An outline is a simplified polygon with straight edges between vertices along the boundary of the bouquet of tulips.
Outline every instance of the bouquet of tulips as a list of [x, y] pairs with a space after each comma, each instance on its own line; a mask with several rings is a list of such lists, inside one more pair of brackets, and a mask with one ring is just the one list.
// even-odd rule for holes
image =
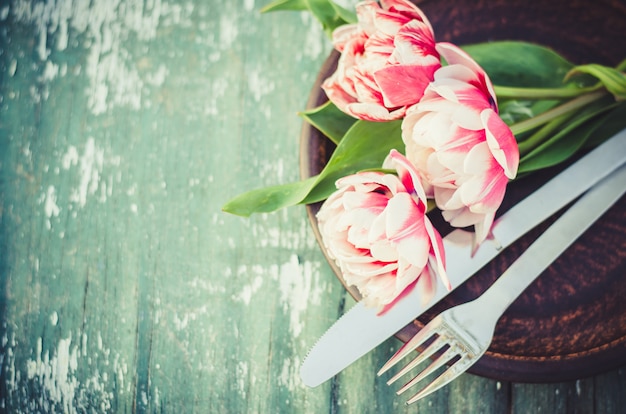
[[597, 64], [573, 65], [550, 49], [529, 43], [505, 41], [462, 46], [436, 40], [428, 17], [409, 0], [362, 1], [353, 13], [328, 0], [313, 2], [282, 0], [267, 6], [266, 10], [309, 10], [320, 20], [340, 55], [335, 72], [321, 84], [329, 102], [301, 114], [338, 146], [320, 175], [302, 181], [255, 190], [238, 196], [224, 206], [224, 211], [245, 216], [257, 212], [268, 212], [291, 205], [324, 201], [317, 216], [320, 231], [329, 256], [335, 260], [346, 283], [357, 287], [365, 303], [383, 312], [409, 291], [418, 288], [424, 301], [431, 299], [437, 280], [449, 288], [442, 237], [426, 215], [434, 209], [453, 227], [473, 228], [475, 247], [486, 240], [510, 180], [555, 165], [598, 144], [626, 125], [626, 60], [614, 68]]

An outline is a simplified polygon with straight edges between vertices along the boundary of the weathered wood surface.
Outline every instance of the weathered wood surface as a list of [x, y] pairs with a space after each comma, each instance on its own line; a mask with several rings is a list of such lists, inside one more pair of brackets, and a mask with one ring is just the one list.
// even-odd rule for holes
[[315, 21], [301, 13], [258, 14], [262, 5], [252, 0], [234, 2], [154, 0], [13, 0], [0, 3], [0, 411], [13, 413], [40, 412], [256, 412], [260, 413], [473, 412], [620, 413], [626, 405], [626, 373], [622, 367], [596, 377], [560, 384], [514, 384], [466, 374], [439, 393], [409, 408], [374, 373], [399, 344], [392, 338], [331, 381], [311, 390], [299, 381], [298, 368], [310, 345], [353, 303], [330, 270], [316, 244], [302, 207], [243, 219], [220, 212], [222, 203], [244, 190], [297, 179], [300, 125], [296, 111], [304, 106], [318, 69], [331, 47]]

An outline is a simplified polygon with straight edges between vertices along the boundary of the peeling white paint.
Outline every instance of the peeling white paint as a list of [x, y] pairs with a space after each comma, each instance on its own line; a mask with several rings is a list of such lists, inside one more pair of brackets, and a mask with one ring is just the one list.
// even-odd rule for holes
[[290, 257], [290, 261], [281, 265], [278, 274], [278, 281], [284, 310], [289, 312], [290, 320], [290, 329], [295, 339], [299, 336], [304, 328], [304, 323], [300, 318], [301, 315], [307, 308], [311, 304], [319, 305], [324, 292], [317, 280], [318, 273], [314, 268], [314, 264], [310, 262], [299, 263], [298, 258], [295, 254]]
[[304, 44], [301, 49], [303, 54], [310, 59], [318, 59], [323, 56], [326, 56], [330, 52], [331, 46], [319, 22], [312, 17], [309, 13], [301, 13], [303, 26], [307, 27], [306, 36], [304, 40]]
[[70, 200], [77, 203], [83, 208], [87, 201], [87, 196], [95, 194], [98, 188], [100, 181], [100, 175], [104, 161], [104, 151], [96, 147], [94, 139], [91, 137], [86, 140], [83, 154], [79, 160], [79, 174], [80, 180], [78, 188], [75, 189], [70, 196]]
[[146, 83], [150, 85], [158, 87], [163, 85], [169, 72], [165, 65], [162, 64], [158, 66], [155, 72], [147, 74], [146, 79]]
[[278, 382], [289, 390], [293, 390], [297, 388], [301, 383], [299, 372], [299, 368], [301, 364], [300, 358], [296, 357], [284, 359], [280, 374], [278, 376]]
[[26, 370], [27, 380], [36, 380], [44, 390], [44, 394], [39, 398], [44, 398], [52, 403], [60, 405], [65, 412], [76, 412], [73, 406], [73, 402], [78, 385], [78, 381], [74, 375], [78, 365], [77, 352], [77, 346], [71, 347], [72, 341], [71, 336], [59, 340], [56, 350], [51, 355], [49, 351], [43, 351], [42, 346], [42, 338], [38, 339], [35, 351], [35, 358], [27, 361]]
[[63, 169], [67, 170], [72, 166], [73, 166], [77, 165], [79, 158], [78, 152], [75, 146], [69, 146], [67, 152], [63, 155], [62, 160], [62, 165]]
[[56, 64], [50, 61], [46, 61], [43, 72], [40, 78], [40, 81], [45, 82], [50, 81], [57, 77], [59, 73], [59, 65]]
[[51, 217], [57, 217], [60, 213], [60, 209], [57, 204], [57, 200], [56, 191], [54, 186], [49, 186], [45, 194], [44, 211], [46, 218], [46, 225], [47, 229], [51, 229]]
[[60, 166], [65, 171], [77, 173], [77, 185], [71, 189], [69, 196], [69, 201], [82, 209], [87, 203], [89, 197], [94, 196], [100, 202], [105, 202], [108, 197], [112, 195], [114, 182], [115, 170], [106, 174], [104, 170], [108, 167], [118, 167], [121, 163], [121, 157], [113, 154], [98, 145], [93, 137], [88, 137], [80, 153], [78, 149], [71, 144], [60, 158]]
[[[3, 364], [7, 372], [6, 395], [0, 396], [0, 407], [4, 407], [7, 400], [12, 400], [14, 404], [20, 398], [28, 398], [21, 406], [30, 408], [29, 412], [49, 413], [58, 412], [70, 413], [97, 412], [106, 412], [110, 410], [115, 397], [112, 390], [114, 385], [118, 395], [132, 392], [131, 385], [125, 378], [128, 374], [128, 363], [118, 354], [113, 354], [110, 349], [103, 346], [101, 334], [96, 347], [89, 347], [86, 333], [82, 334], [79, 341], [74, 341], [71, 333], [66, 337], [62, 337], [55, 342], [47, 343], [41, 337], [37, 339], [30, 357], [24, 361], [24, 366], [17, 366], [15, 351], [19, 346], [22, 351], [25, 344], [18, 344], [13, 334], [9, 335], [5, 332], [2, 341], [5, 350]], [[28, 389], [36, 389], [41, 391], [38, 395], [29, 394]], [[84, 375], [85, 370], [90, 374]]]
[[244, 10], [249, 11], [253, 11], [255, 7], [255, 0], [244, 0]]
[[263, 278], [259, 275], [257, 275], [252, 282], [248, 285], [244, 285], [242, 289], [239, 294], [233, 297], [234, 299], [242, 302], [246, 305], [249, 305], [253, 295], [260, 289], [263, 283]]
[[229, 89], [229, 81], [225, 78], [219, 78], [214, 80], [211, 84], [211, 95], [214, 99], [208, 99], [203, 103], [205, 107], [203, 111], [203, 115], [219, 115], [218, 103], [220, 102], [220, 98], [224, 96]]
[[[210, 294], [218, 294], [225, 293], [227, 288], [222, 284], [217, 284], [213, 282], [205, 276], [200, 277], [195, 277], [190, 280], [188, 284], [189, 288], [195, 291], [200, 290]], [[230, 276], [231, 270], [228, 268], [224, 270], [224, 277], [226, 278]]]
[[236, 369], [237, 387], [240, 394], [245, 399], [247, 395], [246, 389], [247, 389], [246, 385], [248, 380], [249, 370], [247, 362], [243, 361], [239, 361], [237, 364]]
[[204, 315], [208, 314], [209, 310], [209, 305], [203, 305], [198, 308], [191, 311], [180, 314], [177, 312], [173, 312], [172, 317], [172, 321], [174, 325], [176, 331], [181, 331], [187, 329], [190, 323], [191, 322], [199, 320]]
[[225, 13], [221, 16], [220, 23], [220, 28], [219, 32], [220, 38], [220, 46], [223, 50], [227, 50], [231, 49], [238, 36], [238, 25], [231, 15]]
[[248, 74], [248, 83], [249, 89], [253, 95], [256, 102], [261, 102], [264, 96], [273, 91], [275, 87], [274, 82], [264, 78], [260, 75], [259, 71], [255, 69], [256, 70], [251, 70]]
[[[63, 0], [44, 2], [34, 2], [27, 0], [17, 0], [0, 10], [0, 18], [12, 16], [16, 22], [33, 25], [35, 29], [35, 38], [37, 55], [44, 65], [42, 81], [49, 82], [58, 76], [67, 73], [67, 68], [59, 68], [51, 49], [62, 51], [69, 47], [84, 46], [89, 52], [82, 68], [77, 65], [77, 70], [86, 74], [89, 84], [86, 90], [89, 108], [96, 116], [116, 107], [140, 109], [145, 95], [145, 87], [161, 85], [167, 73], [160, 66], [153, 72], [141, 72], [126, 46], [126, 41], [132, 37], [147, 45], [158, 36], [158, 28], [170, 25], [189, 26], [194, 4], [190, 1], [180, 5], [158, 0], [146, 2], [142, 0]], [[78, 39], [85, 39], [83, 43], [78, 43]]]

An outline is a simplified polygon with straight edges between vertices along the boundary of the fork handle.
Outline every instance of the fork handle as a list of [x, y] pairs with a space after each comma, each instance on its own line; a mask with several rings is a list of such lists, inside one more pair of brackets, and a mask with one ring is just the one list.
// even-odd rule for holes
[[626, 192], [626, 164], [622, 166], [590, 189], [551, 226], [515, 261], [477, 301], [489, 305], [490, 312], [498, 310], [503, 313], [518, 296], [555, 260], [607, 210]]

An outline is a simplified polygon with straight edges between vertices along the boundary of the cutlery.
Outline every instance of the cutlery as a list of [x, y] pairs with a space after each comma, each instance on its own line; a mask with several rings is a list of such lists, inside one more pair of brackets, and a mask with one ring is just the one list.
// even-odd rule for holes
[[397, 391], [399, 395], [437, 371], [446, 364], [451, 363], [447, 368], [420, 391], [408, 400], [406, 404], [411, 404], [436, 391], [458, 377], [480, 359], [490, 346], [498, 320], [513, 301], [559, 256], [626, 192], [626, 166], [623, 166], [589, 190], [533, 243], [496, 281], [492, 286], [476, 299], [451, 308], [438, 315], [400, 348], [378, 372], [379, 376], [386, 372], [413, 351], [428, 343], [422, 352], [388, 381], [390, 385], [433, 356], [438, 355], [431, 363]]
[[[459, 229], [455, 230], [443, 239], [447, 259], [447, 273], [454, 289], [460, 285], [518, 238], [557, 212], [626, 161], [626, 128], [591, 151], [546, 183], [532, 194], [518, 203], [495, 221], [492, 228], [493, 240], [487, 240], [473, 252], [472, 233]], [[393, 335], [449, 293], [441, 284], [437, 284], [433, 299], [428, 304], [422, 304], [416, 289], [383, 314], [378, 316], [376, 309], [365, 307], [361, 301], [355, 305], [328, 329], [309, 352], [301, 367], [300, 374], [304, 385], [314, 387], [326, 381]]]

